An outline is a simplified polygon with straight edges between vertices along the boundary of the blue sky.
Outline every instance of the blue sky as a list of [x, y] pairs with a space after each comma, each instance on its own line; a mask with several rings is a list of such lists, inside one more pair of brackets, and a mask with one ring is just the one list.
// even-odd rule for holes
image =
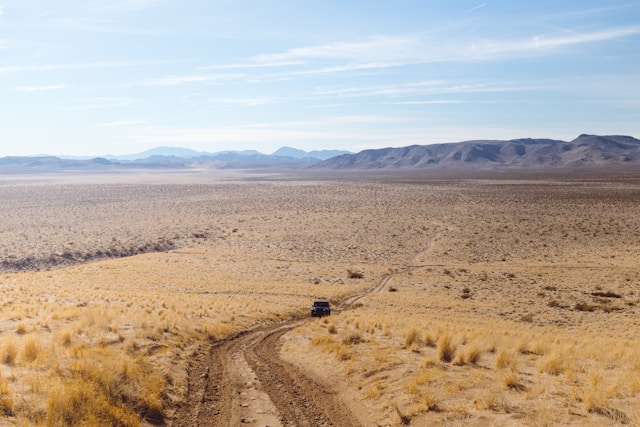
[[348, 150], [481, 139], [544, 137], [570, 140], [582, 133], [640, 135], [640, 0], [439, 1], [229, 0], [0, 0], [0, 156], [48, 153], [59, 155], [97, 155], [134, 153], [158, 146], [181, 146], [203, 151], [255, 149], [268, 154], [285, 145], [305, 149], [343, 149]]

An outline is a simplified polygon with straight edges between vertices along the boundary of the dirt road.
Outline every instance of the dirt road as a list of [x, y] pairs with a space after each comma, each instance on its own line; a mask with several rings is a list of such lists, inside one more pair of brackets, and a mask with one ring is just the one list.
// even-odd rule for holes
[[189, 392], [184, 406], [178, 409], [172, 425], [181, 426], [236, 426], [244, 424], [255, 426], [359, 426], [358, 422], [337, 398], [330, 384], [321, 384], [294, 366], [281, 360], [278, 353], [280, 349], [279, 338], [288, 331], [301, 324], [302, 320], [294, 320], [283, 323], [247, 331], [212, 345], [209, 354], [200, 354], [192, 361], [189, 371]]
[[[326, 426], [349, 427], [361, 424], [337, 396], [337, 391], [329, 384], [313, 378], [295, 366], [282, 360], [279, 355], [281, 345], [279, 340], [284, 334], [303, 323], [305, 319], [294, 319], [289, 321], [247, 330], [211, 345], [210, 349], [196, 355], [189, 365], [188, 395], [184, 405], [177, 410], [170, 425], [179, 426], [209, 426], [222, 427], [244, 425], [271, 427], [282, 426], [311, 427]], [[437, 234], [430, 238], [425, 250], [409, 260], [406, 270], [390, 273], [382, 277], [374, 287], [365, 292], [348, 297], [335, 306], [335, 311], [341, 311], [352, 307], [365, 296], [384, 289], [392, 277], [407, 270], [421, 266], [424, 258], [433, 248]]]

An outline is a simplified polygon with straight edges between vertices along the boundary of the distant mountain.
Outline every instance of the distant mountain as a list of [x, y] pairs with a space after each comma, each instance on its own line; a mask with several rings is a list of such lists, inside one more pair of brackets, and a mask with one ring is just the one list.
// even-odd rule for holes
[[157, 147], [140, 153], [116, 156], [117, 155], [105, 155], [104, 157], [111, 160], [132, 161], [141, 159], [145, 159], [156, 156], [163, 156], [181, 158], [188, 158], [197, 157], [205, 153], [202, 153], [188, 148], [172, 147]]
[[[225, 169], [242, 168], [255, 168], [276, 167], [299, 168], [318, 163], [327, 158], [334, 151], [326, 150], [309, 153], [293, 148], [284, 147], [270, 155], [261, 153], [255, 150], [233, 151], [224, 151], [213, 153], [201, 152], [190, 149], [177, 147], [159, 147], [139, 153], [119, 156], [108, 155], [104, 158], [60, 157], [44, 155], [40, 156], [10, 157], [0, 158], [0, 172], [45, 171], [68, 170], [98, 170], [124, 168], [168, 168], [175, 169], [200, 167]], [[340, 150], [334, 153], [345, 153]]]
[[527, 168], [577, 166], [600, 166], [610, 164], [622, 164], [640, 163], [640, 141], [630, 136], [600, 136], [584, 134], [570, 142], [550, 139], [517, 139], [504, 141], [496, 140], [481, 140], [429, 145], [416, 145], [398, 148], [389, 148], [366, 150], [356, 154], [341, 155], [324, 161], [314, 166], [314, 168], [336, 169], [387, 169], [468, 166], [494, 166]]
[[83, 160], [79, 159], [65, 159], [53, 156], [19, 157], [13, 157], [9, 156], [0, 158], [0, 168], [5, 169], [8, 167], [15, 168], [40, 169], [47, 170], [52, 168], [57, 169], [104, 169], [120, 165], [118, 163], [102, 158], [96, 158]]
[[[282, 162], [296, 162], [301, 161], [305, 163], [313, 163], [328, 159], [337, 155], [348, 154], [348, 151], [334, 150], [323, 150], [307, 152], [303, 150], [290, 147], [282, 147], [270, 155], [261, 153], [255, 150], [232, 151], [206, 152], [197, 151], [192, 149], [177, 147], [166, 147], [158, 147], [139, 153], [123, 155], [105, 155], [104, 157], [110, 160], [119, 161], [137, 161], [149, 159], [171, 158], [190, 159], [201, 159], [205, 158], [226, 161], [259, 162], [271, 161]], [[68, 156], [64, 158], [74, 158]]]
[[294, 148], [285, 146], [276, 151], [271, 155], [302, 159], [309, 158], [323, 160], [329, 159], [329, 158], [345, 154], [352, 154], [348, 151], [340, 150], [316, 150], [309, 152]]
[[342, 154], [324, 159], [320, 158], [343, 152], [329, 150], [308, 152], [284, 146], [272, 154], [263, 154], [254, 150], [209, 153], [174, 147], [160, 147], [137, 154], [107, 158], [64, 158], [52, 156], [12, 157], [0, 157], [0, 173], [10, 173], [60, 171], [101, 171], [125, 169], [187, 169], [198, 168], [221, 169], [277, 168], [298, 169], [310, 167], [320, 169], [343, 170], [446, 168], [463, 167], [470, 170], [480, 168], [554, 168], [586, 166], [593, 167], [612, 165], [640, 165], [640, 140], [630, 136], [615, 136], [581, 135], [572, 141], [545, 139], [482, 140], [366, 150], [356, 153]]

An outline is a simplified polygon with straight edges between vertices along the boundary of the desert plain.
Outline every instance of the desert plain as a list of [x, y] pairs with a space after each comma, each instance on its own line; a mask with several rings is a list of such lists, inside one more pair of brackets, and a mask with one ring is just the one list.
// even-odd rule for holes
[[[306, 425], [418, 426], [431, 425], [463, 426], [638, 425], [640, 421], [640, 173], [509, 173], [469, 176], [384, 173], [202, 173], [51, 174], [46, 176], [0, 175], [0, 425], [197, 425], [207, 418], [212, 425], [293, 425], [282, 409], [285, 398], [272, 394], [255, 363], [238, 350], [225, 361], [235, 376], [216, 376], [215, 349], [251, 332], [286, 326], [271, 346], [275, 357], [319, 387], [309, 393], [328, 393], [349, 416], [343, 422], [323, 418]], [[221, 390], [235, 390], [224, 408], [204, 404], [214, 376]], [[309, 307], [315, 298], [329, 299], [335, 309], [331, 317], [309, 319]]]

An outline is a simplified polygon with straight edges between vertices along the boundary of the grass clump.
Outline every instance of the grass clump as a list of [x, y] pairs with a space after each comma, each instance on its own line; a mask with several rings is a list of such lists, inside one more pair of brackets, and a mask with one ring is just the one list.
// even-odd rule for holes
[[17, 356], [18, 352], [16, 344], [14, 340], [5, 340], [2, 344], [0, 351], [0, 360], [6, 365], [13, 365], [16, 361]]
[[444, 333], [438, 340], [436, 348], [439, 360], [447, 363], [452, 361], [454, 357], [456, 349], [451, 337], [448, 333]]
[[517, 355], [515, 351], [503, 349], [497, 353], [495, 363], [495, 368], [498, 370], [502, 370], [508, 368], [515, 370], [517, 363]]

